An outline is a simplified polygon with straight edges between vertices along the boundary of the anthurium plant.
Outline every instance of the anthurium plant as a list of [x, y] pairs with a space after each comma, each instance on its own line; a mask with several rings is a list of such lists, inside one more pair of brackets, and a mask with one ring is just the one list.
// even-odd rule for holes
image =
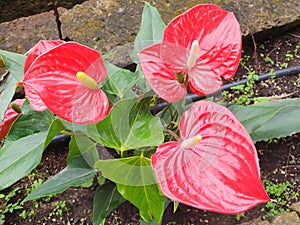
[[[43, 152], [52, 140], [60, 133], [71, 136], [67, 161], [67, 167], [29, 194], [23, 201], [26, 201], [61, 192], [72, 186], [78, 186], [94, 180], [98, 187], [95, 193], [93, 223], [99, 225], [118, 206], [127, 200], [140, 209], [141, 224], [161, 224], [164, 210], [169, 204], [174, 204], [175, 210], [179, 203], [200, 209], [229, 214], [235, 214], [244, 212], [257, 205], [270, 200], [264, 189], [261, 180], [257, 153], [253, 142], [289, 135], [300, 130], [300, 123], [292, 119], [299, 115], [299, 99], [292, 99], [262, 103], [250, 106], [224, 105], [208, 100], [189, 103], [186, 97], [191, 92], [201, 96], [206, 96], [218, 91], [223, 86], [223, 79], [227, 80], [233, 77], [239, 64], [242, 46], [240, 28], [234, 14], [212, 4], [197, 5], [175, 18], [166, 26], [155, 8], [146, 2], [140, 29], [137, 35], [132, 53], [132, 61], [137, 65], [135, 71], [126, 70], [111, 64], [104, 59], [99, 52], [78, 43], [58, 40], [45, 40], [38, 43], [25, 55], [2, 51], [0, 53], [5, 65], [10, 73], [1, 89], [1, 136], [3, 143], [0, 152], [0, 190], [5, 189], [29, 173], [40, 163]], [[24, 86], [26, 99], [11, 103], [15, 90], [15, 86]], [[160, 107], [163, 102], [165, 107]]]

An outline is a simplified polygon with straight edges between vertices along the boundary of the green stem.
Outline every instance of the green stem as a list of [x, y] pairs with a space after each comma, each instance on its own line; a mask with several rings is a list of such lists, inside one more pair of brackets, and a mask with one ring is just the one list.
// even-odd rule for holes
[[180, 142], [181, 140], [179, 136], [178, 138], [178, 135], [174, 132], [171, 130], [167, 130], [169, 129], [165, 130], [166, 131], [170, 134], [172, 135], [170, 136], [173, 136], [176, 140], [176, 141]]

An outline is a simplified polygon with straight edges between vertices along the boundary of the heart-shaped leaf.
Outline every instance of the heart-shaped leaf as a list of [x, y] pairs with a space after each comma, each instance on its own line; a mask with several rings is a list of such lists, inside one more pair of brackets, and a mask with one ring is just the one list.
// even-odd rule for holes
[[110, 112], [110, 114], [102, 121], [95, 125], [89, 125], [88, 134], [96, 141], [104, 146], [116, 149], [122, 152], [127, 150], [139, 148], [147, 146], [157, 146], [163, 142], [163, 127], [158, 117], [152, 116], [149, 110], [149, 103], [144, 99], [137, 103], [137, 99], [125, 99], [116, 103]]
[[147, 158], [142, 156], [137, 156], [118, 159], [106, 160], [100, 160], [96, 162], [95, 167], [101, 171], [103, 176], [117, 183], [117, 187], [120, 194], [126, 199], [139, 208], [141, 215], [145, 221], [152, 222], [152, 215], [158, 223], [159, 221], [160, 223], [164, 209], [164, 202], [165, 198], [160, 192], [152, 169], [150, 165], [150, 160]]
[[128, 70], [122, 69], [117, 67], [112, 64], [105, 62], [105, 66], [107, 70], [107, 76], [103, 82], [102, 84], [102, 88], [105, 92], [106, 93], [112, 94], [117, 96], [121, 99], [123, 99], [125, 94], [131, 90], [133, 85], [137, 83], [142, 77], [139, 73], [134, 73]]
[[260, 178], [257, 154], [255, 147], [248, 133], [235, 116], [227, 108], [212, 102], [202, 101], [196, 103], [187, 111], [182, 116], [179, 127], [182, 141], [178, 142], [168, 142], [163, 144], [158, 147], [156, 152], [152, 155], [151, 162], [161, 189], [166, 196], [175, 201], [201, 209], [223, 213], [233, 214], [243, 212], [258, 204], [268, 201], [269, 199], [265, 191]]

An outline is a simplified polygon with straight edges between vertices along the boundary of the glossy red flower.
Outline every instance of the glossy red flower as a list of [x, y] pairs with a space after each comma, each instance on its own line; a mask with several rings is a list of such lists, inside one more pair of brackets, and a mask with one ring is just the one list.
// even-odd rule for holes
[[217, 6], [212, 4], [202, 4], [194, 7], [172, 20], [165, 29], [162, 42], [148, 47], [139, 53], [139, 59], [143, 73], [151, 86], [159, 96], [169, 102], [177, 101], [183, 98], [186, 92], [187, 85], [191, 91], [199, 95], [204, 96], [215, 92], [219, 90], [223, 84], [221, 77], [225, 79], [229, 79], [233, 77], [238, 66], [241, 53], [241, 34], [240, 27], [233, 13], [228, 12]]
[[172, 141], [160, 145], [152, 156], [151, 160], [151, 164], [157, 178], [160, 187], [163, 193], [172, 200], [201, 209], [206, 210], [229, 214], [234, 214], [243, 212], [258, 204], [269, 201], [269, 198], [265, 191], [260, 178], [258, 159], [255, 147], [248, 133], [235, 116], [225, 107], [212, 102], [205, 101], [201, 101], [196, 103], [187, 111], [182, 116], [179, 126], [181, 141], [176, 142]]
[[8, 133], [12, 124], [17, 118], [21, 112], [20, 109], [21, 108], [24, 101], [23, 99], [16, 99], [18, 100], [14, 100], [8, 108], [5, 114], [4, 113], [4, 118], [0, 124], [0, 140], [2, 140]]
[[103, 81], [106, 75], [106, 71], [103, 60], [100, 54], [96, 51], [87, 47], [74, 42], [61, 43], [39, 55], [31, 63], [31, 59], [28, 63], [30, 65], [26, 71], [23, 79], [20, 83], [24, 84], [25, 93], [31, 104], [34, 109], [40, 110], [39, 99], [43, 102], [46, 107], [58, 116], [70, 122], [81, 124], [86, 123], [95, 123], [105, 118], [108, 113], [109, 105], [107, 97], [103, 91], [97, 85]]
[[[60, 44], [64, 43], [64, 41], [60, 40], [41, 40], [32, 48], [30, 50], [26, 59], [24, 66], [24, 73], [25, 75], [27, 71], [36, 58], [42, 54], [46, 52], [52, 48], [55, 47]], [[36, 110], [37, 111], [43, 111], [47, 109], [46, 105], [44, 103], [40, 98], [38, 94], [33, 90], [35, 89], [30, 89], [28, 90], [27, 91], [27, 97], [30, 102], [32, 108]]]

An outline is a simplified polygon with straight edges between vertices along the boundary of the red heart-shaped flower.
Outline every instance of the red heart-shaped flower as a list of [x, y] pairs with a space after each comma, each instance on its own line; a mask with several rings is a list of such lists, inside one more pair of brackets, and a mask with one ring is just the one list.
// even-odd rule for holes
[[182, 141], [178, 142], [168, 142], [160, 145], [152, 156], [151, 163], [161, 189], [164, 194], [171, 199], [178, 202], [201, 209], [206, 210], [229, 214], [234, 214], [243, 212], [258, 204], [269, 201], [269, 198], [265, 191], [261, 181], [257, 155], [255, 147], [248, 133], [238, 120], [227, 108], [212, 102], [205, 101], [201, 101], [196, 103], [187, 111], [182, 116], [179, 127]]
[[143, 72], [147, 80], [156, 93], [162, 98], [170, 103], [182, 99], [186, 90], [185, 85], [189, 87], [191, 91], [201, 96], [203, 96], [214, 93], [222, 87], [223, 83], [221, 77], [225, 79], [231, 79], [234, 75], [239, 63], [242, 47], [240, 26], [233, 13], [227, 11], [213, 4], [202, 4], [194, 7], [172, 20], [165, 29], [162, 42], [159, 49], [157, 44], [148, 47], [140, 52], [139, 57], [139, 61]]
[[[56, 115], [70, 122], [81, 124], [86, 123], [95, 123], [105, 118], [109, 110], [109, 105], [107, 97], [103, 91], [96, 86], [103, 81], [106, 75], [106, 71], [102, 57], [97, 51], [74, 42], [65, 42], [54, 47], [40, 55], [33, 61], [27, 70], [22, 81], [19, 83], [24, 83], [25, 93], [31, 104], [34, 109], [38, 110], [40, 105], [40, 100], [44, 103], [46, 107]], [[83, 80], [92, 80], [93, 88], [89, 88]]]

